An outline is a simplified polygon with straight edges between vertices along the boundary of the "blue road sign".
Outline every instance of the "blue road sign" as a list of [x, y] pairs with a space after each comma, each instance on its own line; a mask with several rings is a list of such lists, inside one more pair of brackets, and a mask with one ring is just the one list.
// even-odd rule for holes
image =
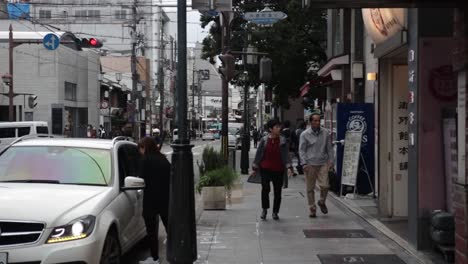
[[216, 10], [207, 10], [209, 11], [205, 11], [204, 13], [209, 16], [215, 17], [220, 13]]
[[60, 43], [60, 40], [58, 36], [52, 33], [48, 33], [43, 39], [43, 44], [45, 48], [49, 50], [53, 50], [57, 49]]
[[281, 20], [286, 18], [287, 16], [286, 14], [280, 11], [263, 11], [259, 12], [248, 12], [243, 15], [244, 19], [252, 22], [258, 24], [273, 24]]

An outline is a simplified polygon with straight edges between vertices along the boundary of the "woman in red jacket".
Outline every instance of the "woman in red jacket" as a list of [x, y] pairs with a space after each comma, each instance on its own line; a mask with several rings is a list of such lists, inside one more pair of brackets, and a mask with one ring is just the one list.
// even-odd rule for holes
[[[282, 187], [285, 179], [292, 174], [292, 170], [291, 161], [289, 157], [289, 147], [285, 138], [281, 134], [281, 123], [277, 120], [271, 120], [266, 124], [270, 132], [269, 135], [265, 136], [260, 140], [253, 165], [254, 173], [260, 173], [262, 180], [262, 212], [260, 216], [262, 220], [266, 220], [267, 211], [270, 206], [269, 196], [270, 190], [270, 181], [273, 183], [274, 195], [272, 219], [277, 220], [279, 219], [278, 213], [280, 208]], [[287, 175], [285, 175], [286, 169], [287, 171]]]

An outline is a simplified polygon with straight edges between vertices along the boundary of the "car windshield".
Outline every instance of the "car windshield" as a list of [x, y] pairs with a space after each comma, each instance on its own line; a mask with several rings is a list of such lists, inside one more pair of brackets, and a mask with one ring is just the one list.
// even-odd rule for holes
[[20, 147], [12, 147], [0, 155], [0, 182], [17, 182], [40, 183], [72, 184], [85, 185], [99, 185], [106, 186], [110, 183], [111, 173], [111, 156], [109, 150], [96, 149], [72, 147], [52, 146], [22, 146]]
[[228, 130], [228, 134], [235, 135], [240, 131], [239, 128], [233, 127], [229, 127]]

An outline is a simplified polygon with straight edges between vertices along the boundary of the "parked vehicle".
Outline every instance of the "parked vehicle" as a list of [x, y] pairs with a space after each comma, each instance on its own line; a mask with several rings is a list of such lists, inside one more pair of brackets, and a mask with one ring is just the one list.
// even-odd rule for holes
[[202, 138], [203, 141], [208, 140], [215, 140], [215, 137], [213, 133], [209, 131], [205, 131], [207, 132], [203, 133]]
[[27, 136], [34, 136], [40, 134], [49, 134], [48, 126], [47, 122], [43, 121], [26, 121], [24, 122], [0, 122], [0, 150], [6, 147], [16, 139], [20, 137]]
[[[231, 135], [235, 137], [235, 144], [233, 139], [232, 138], [233, 144], [229, 143], [229, 147], [233, 146], [234, 147], [238, 150], [241, 146], [241, 138], [242, 124], [238, 123], [228, 123], [228, 135], [230, 135]], [[229, 136], [229, 137], [228, 141], [231, 142], [231, 136]]]
[[228, 134], [228, 147], [238, 149], [240, 148], [240, 141], [237, 136], [230, 134]]
[[41, 263], [45, 264], [58, 263], [119, 263], [120, 256], [126, 252], [146, 235], [146, 231], [142, 214], [142, 204], [144, 180], [137, 177], [139, 155], [137, 145], [123, 137], [117, 137], [112, 140], [104, 139], [38, 138], [20, 138], [0, 154], [0, 230], [0, 263]]

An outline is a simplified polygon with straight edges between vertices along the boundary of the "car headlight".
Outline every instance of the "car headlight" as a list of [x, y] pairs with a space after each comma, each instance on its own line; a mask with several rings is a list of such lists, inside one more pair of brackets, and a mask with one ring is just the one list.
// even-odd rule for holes
[[52, 232], [47, 241], [48, 244], [63, 242], [76, 240], [85, 238], [89, 236], [92, 232], [94, 228], [95, 222], [95, 217], [90, 215], [85, 216], [72, 221], [66, 225], [54, 228]]

